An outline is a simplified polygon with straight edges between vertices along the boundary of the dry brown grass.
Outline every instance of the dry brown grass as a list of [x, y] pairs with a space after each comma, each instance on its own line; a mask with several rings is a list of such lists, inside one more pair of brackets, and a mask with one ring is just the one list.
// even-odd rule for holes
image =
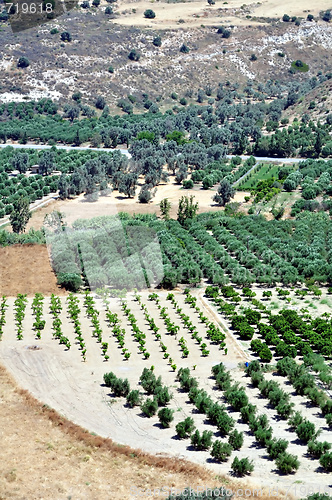
[[[120, 446], [110, 440], [93, 435], [71, 422], [37, 400], [28, 392], [19, 388], [4, 367], [0, 366], [0, 407], [1, 433], [0, 461], [2, 465], [0, 476], [0, 499], [51, 499], [80, 498], [91, 499], [130, 498], [131, 487], [147, 489], [159, 488], [164, 485], [179, 489], [189, 486], [207, 485], [211, 487], [226, 486], [234, 491], [238, 488], [251, 487], [250, 482], [217, 477], [205, 468], [183, 460], [150, 455], [139, 450], [124, 446]], [[264, 500], [268, 498], [268, 492], [264, 491], [260, 498]]]

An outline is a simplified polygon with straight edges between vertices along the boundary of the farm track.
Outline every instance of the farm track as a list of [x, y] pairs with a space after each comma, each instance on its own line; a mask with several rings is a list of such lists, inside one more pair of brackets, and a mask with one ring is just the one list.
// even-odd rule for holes
[[[175, 379], [176, 373], [172, 371], [144, 318], [140, 305], [131, 296], [127, 300], [128, 306], [137, 319], [138, 326], [146, 335], [146, 346], [152, 357], [145, 361], [137, 348], [138, 344], [118, 301], [112, 301], [110, 306], [111, 312], [116, 312], [121, 320], [121, 327], [126, 328], [125, 344], [131, 354], [130, 360], [125, 362], [106, 319], [106, 315], [98, 301], [100, 323], [103, 331], [103, 340], [109, 343], [110, 361], [104, 363], [99, 343], [91, 335], [91, 320], [85, 315], [82, 296], [80, 300], [82, 333], [87, 346], [87, 361], [83, 363], [78, 344], [75, 344], [73, 324], [69, 320], [65, 307], [65, 298], [61, 299], [63, 309], [60, 315], [64, 332], [71, 342], [71, 348], [69, 352], [52, 337], [52, 318], [48, 311], [49, 299], [44, 299], [44, 316], [46, 323], [40, 340], [36, 340], [32, 330], [31, 299], [28, 304], [23, 322], [23, 341], [17, 341], [13, 326], [13, 298], [8, 299], [9, 307], [6, 314], [7, 321], [0, 347], [0, 358], [22, 387], [29, 390], [36, 397], [74, 422], [93, 432], [116, 441], [155, 454], [171, 455], [205, 465], [219, 473], [229, 473], [232, 457], [227, 463], [219, 464], [209, 461], [209, 452], [192, 451], [188, 440], [181, 441], [174, 438], [176, 423], [191, 415], [197, 427], [213, 431], [214, 438], [221, 438], [215, 427], [206, 421], [206, 416], [197, 412], [194, 406], [188, 402], [188, 395], [178, 390], [179, 386]], [[218, 346], [209, 345], [210, 355], [202, 358], [198, 346], [183, 327], [170, 301], [166, 300], [166, 292], [159, 293], [161, 305], [166, 307], [171, 320], [181, 327], [176, 338], [167, 334], [156, 304], [148, 300], [145, 291], [141, 298], [160, 330], [161, 339], [167, 346], [170, 354], [177, 366], [190, 367], [193, 376], [199, 380], [199, 387], [207, 391], [215, 401], [222, 400], [222, 392], [215, 389], [214, 382], [210, 375], [212, 365], [222, 361], [230, 368], [233, 380], [244, 385], [250, 401], [257, 405], [259, 413], [266, 413], [273, 428], [274, 437], [290, 440], [289, 451], [299, 456], [301, 467], [294, 476], [282, 478], [275, 472], [275, 464], [267, 458], [265, 449], [258, 446], [247, 425], [242, 423], [237, 412], [229, 411], [236, 421], [236, 429], [244, 432], [244, 447], [231, 456], [249, 457], [255, 460], [255, 470], [252, 476], [252, 481], [267, 486], [277, 486], [284, 489], [299, 479], [305, 485], [329, 484], [328, 474], [316, 474], [319, 463], [306, 457], [306, 446], [298, 443], [294, 432], [289, 432], [287, 421], [280, 421], [266, 399], [260, 397], [257, 390], [251, 387], [250, 381], [237, 366], [239, 360], [247, 359], [236, 341], [228, 335], [226, 340], [228, 355], [221, 354]], [[102, 386], [103, 374], [107, 371], [113, 371], [118, 376], [129, 379], [132, 388], [136, 388], [143, 368], [155, 365], [155, 373], [162, 376], [163, 383], [169, 386], [175, 397], [169, 405], [175, 410], [175, 419], [170, 429], [160, 429], [157, 417], [143, 419], [139, 408], [131, 410], [123, 405], [123, 400], [108, 396], [111, 390]], [[306, 412], [315, 424], [323, 429], [319, 440], [330, 440], [324, 419], [316, 408], [308, 407], [304, 397], [291, 395], [297, 409]], [[184, 296], [176, 293], [176, 300], [204, 336], [204, 328], [197, 315], [184, 301]], [[188, 358], [182, 360], [178, 342], [182, 335], [186, 340], [190, 353]], [[221, 318], [201, 298], [198, 292], [200, 302], [209, 315], [221, 323]], [[292, 388], [283, 377], [268, 374], [266, 378], [276, 378], [287, 392], [292, 393]]]

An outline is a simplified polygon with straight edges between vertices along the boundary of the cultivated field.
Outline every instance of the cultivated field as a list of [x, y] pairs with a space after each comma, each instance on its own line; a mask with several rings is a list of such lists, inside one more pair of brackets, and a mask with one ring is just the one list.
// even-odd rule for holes
[[[203, 290], [196, 289], [189, 297], [196, 297], [195, 306], [183, 293], [175, 292], [173, 298], [163, 291], [153, 296], [144, 291], [140, 297], [128, 296], [124, 305], [117, 299], [110, 299], [108, 315], [100, 298], [93, 306], [83, 295], [75, 297], [27, 299], [26, 308], [16, 305], [16, 309], [23, 310], [23, 316], [15, 317], [14, 304], [15, 298], [9, 298], [0, 350], [1, 359], [22, 387], [27, 389], [39, 399], [74, 422], [104, 437], [110, 437], [116, 442], [133, 446], [157, 455], [163, 454], [188, 459], [199, 464], [206, 465], [217, 473], [229, 473], [234, 456], [253, 458], [255, 467], [252, 477], [254, 483], [284, 489], [291, 488], [291, 492], [302, 497], [312, 488], [316, 491], [330, 485], [329, 475], [319, 466], [318, 460], [308, 457], [306, 445], [301, 442], [285, 420], [280, 419], [275, 410], [251, 383], [243, 370], [244, 362], [255, 357], [247, 342], [241, 341], [229, 332], [228, 319], [220, 316], [210, 301], [203, 297]], [[195, 451], [187, 439], [181, 440], [176, 437], [175, 425], [187, 417], [192, 417], [198, 430], [212, 430], [214, 442], [217, 438], [226, 443], [227, 439], [188, 399], [188, 394], [181, 389], [176, 377], [179, 367], [189, 367], [193, 377], [197, 379], [199, 388], [204, 389], [214, 402], [224, 402], [222, 391], [216, 388], [210, 369], [221, 361], [229, 371], [233, 381], [242, 384], [251, 403], [257, 406], [258, 414], [266, 414], [273, 430], [273, 437], [286, 439], [289, 443], [287, 451], [298, 456], [300, 463], [298, 471], [290, 476], [282, 476], [278, 471], [275, 462], [268, 458], [265, 447], [260, 446], [239, 413], [226, 403], [227, 412], [234, 420], [235, 428], [244, 433], [244, 443], [240, 451], [234, 451], [226, 462], [219, 463], [211, 459], [209, 451]], [[160, 375], [174, 396], [168, 406], [174, 410], [174, 420], [169, 429], [162, 429], [156, 416], [149, 418], [144, 417], [139, 407], [128, 408], [123, 397], [114, 397], [110, 388], [103, 386], [103, 374], [112, 371], [117, 377], [128, 378], [131, 388], [143, 390], [138, 381], [143, 369], [152, 367], [156, 377]], [[272, 370], [264, 374], [265, 380], [275, 380], [290, 397], [296, 411], [301, 411], [321, 432], [319, 441], [330, 441], [330, 433], [320, 410], [310, 405], [305, 397], [296, 394], [286, 378]], [[218, 328], [221, 334], [226, 333], [226, 346], [221, 349], [208, 338], [210, 321]], [[314, 315], [323, 311], [311, 303], [306, 305]], [[176, 336], [167, 332], [170, 324], [179, 328]], [[273, 296], [272, 308], [277, 309], [283, 303]], [[188, 328], [188, 318], [199, 339], [193, 337]], [[36, 325], [37, 318], [47, 323], [39, 331]], [[324, 306], [328, 311], [332, 305], [324, 296]], [[39, 303], [40, 316], [36, 315], [36, 303]], [[246, 299], [242, 299], [239, 307], [247, 305]], [[120, 334], [117, 326], [126, 332]], [[142, 338], [136, 331], [144, 333]], [[126, 353], [131, 353], [126, 361]], [[259, 291], [256, 298], [261, 298]]]

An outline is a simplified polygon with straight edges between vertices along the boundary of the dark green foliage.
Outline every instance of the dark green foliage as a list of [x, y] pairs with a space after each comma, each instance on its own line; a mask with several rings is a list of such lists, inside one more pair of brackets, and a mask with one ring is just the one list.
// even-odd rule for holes
[[17, 67], [20, 68], [27, 68], [30, 64], [29, 59], [23, 56], [21, 57], [20, 57], [17, 63]]
[[274, 459], [278, 458], [279, 455], [283, 454], [286, 450], [288, 446], [289, 442], [283, 439], [272, 439], [266, 443], [267, 451], [270, 457], [270, 458]]
[[176, 426], [176, 431], [179, 438], [182, 439], [189, 437], [193, 432], [195, 429], [194, 421], [191, 417], [187, 417], [184, 421], [179, 422]]
[[141, 409], [145, 416], [147, 416], [149, 419], [157, 413], [158, 406], [158, 403], [156, 399], [149, 398], [148, 397], [142, 405], [141, 404]]
[[144, 13], [144, 17], [148, 19], [154, 19], [156, 16], [155, 12], [151, 9], [146, 9]]
[[71, 42], [72, 40], [72, 36], [70, 32], [66, 31], [61, 33], [60, 37], [63, 42]]
[[165, 428], [166, 428], [170, 427], [170, 423], [172, 422], [174, 418], [173, 413], [174, 415], [174, 410], [168, 409], [170, 408], [162, 408], [158, 413], [158, 417], [162, 426]]
[[212, 438], [213, 434], [212, 431], [210, 431], [204, 430], [202, 434], [197, 430], [191, 435], [191, 443], [196, 449], [201, 450], [206, 450], [210, 448], [212, 443]]
[[327, 471], [332, 471], [332, 453], [330, 452], [331, 453], [326, 453], [320, 457], [319, 461], [321, 466]]
[[182, 44], [181, 48], [180, 46], [180, 52], [183, 53], [189, 53], [190, 51], [189, 47], [185, 44]]
[[154, 392], [155, 399], [156, 399], [159, 406], [164, 406], [168, 404], [172, 398], [172, 395], [169, 390], [167, 386], [165, 386], [157, 385], [157, 386]]
[[65, 288], [70, 291], [75, 292], [77, 292], [83, 284], [83, 283], [82, 279], [80, 275], [75, 273], [59, 273], [57, 276], [57, 282], [60, 286]]
[[161, 375], [157, 379], [156, 377], [152, 370], [147, 368], [144, 368], [142, 373], [140, 377], [140, 382], [143, 388], [149, 395], [152, 394], [156, 394], [157, 388], [162, 389]]
[[316, 432], [315, 425], [311, 422], [305, 419], [296, 427], [295, 431], [298, 437], [301, 441], [307, 442], [314, 439], [316, 436]]
[[294, 472], [299, 468], [300, 464], [300, 463], [297, 456], [287, 453], [282, 453], [277, 457], [276, 461], [276, 465], [279, 470], [283, 473], [285, 474], [289, 474]]
[[139, 61], [140, 57], [141, 57], [140, 53], [138, 53], [136, 49], [133, 49], [129, 52], [128, 57], [129, 59], [133, 61]]
[[238, 385], [234, 385], [226, 391], [225, 396], [228, 403], [232, 406], [235, 411], [240, 411], [242, 407], [243, 407], [247, 406], [249, 402], [248, 397], [245, 392], [243, 388], [239, 388]]
[[229, 436], [228, 441], [234, 450], [238, 450], [242, 447], [243, 443], [243, 432], [240, 432], [235, 429], [235, 430], [230, 433]]
[[319, 458], [330, 450], [332, 445], [326, 441], [322, 442], [314, 441], [316, 440], [312, 440], [308, 442], [308, 453], [314, 457]]
[[127, 404], [132, 408], [141, 404], [141, 396], [139, 390], [131, 390], [127, 396], [126, 401], [127, 399]]
[[242, 477], [242, 476], [251, 474], [252, 471], [253, 473], [254, 467], [253, 462], [248, 459], [250, 458], [246, 457], [242, 459], [238, 459], [238, 457], [235, 457], [232, 463], [232, 469], [235, 474]]
[[225, 206], [225, 204], [229, 202], [231, 198], [233, 198], [235, 194], [235, 189], [233, 188], [228, 180], [225, 179], [221, 181], [216, 194], [215, 195], [213, 199], [219, 206]]
[[127, 396], [129, 396], [128, 395], [130, 391], [130, 386], [128, 380], [126, 379], [117, 378], [113, 372], [108, 373], [104, 374], [104, 381], [106, 386], [111, 388], [113, 392], [116, 397]]
[[157, 36], [153, 39], [153, 45], [157, 47], [160, 47], [162, 44], [162, 40], [160, 36], [159, 35]]
[[257, 412], [257, 408], [256, 406], [249, 403], [247, 406], [243, 407], [242, 407], [240, 411], [243, 422], [248, 423], [249, 423], [250, 419], [255, 417], [255, 413]]
[[216, 440], [213, 444], [212, 446], [211, 455], [214, 459], [220, 462], [224, 462], [228, 460], [229, 456], [230, 457], [233, 450], [232, 446], [228, 443], [224, 443], [219, 440]]
[[29, 209], [29, 198], [21, 197], [14, 201], [13, 205], [13, 209], [10, 215], [10, 222], [14, 233], [19, 233], [24, 232], [27, 224], [31, 216], [31, 213]]

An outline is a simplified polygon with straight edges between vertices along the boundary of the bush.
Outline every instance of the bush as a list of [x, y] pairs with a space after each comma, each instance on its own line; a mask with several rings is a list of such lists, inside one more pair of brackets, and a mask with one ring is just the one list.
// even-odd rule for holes
[[162, 40], [160, 36], [159, 35], [157, 36], [153, 39], [153, 45], [157, 47], [160, 47], [162, 44]]
[[242, 419], [244, 423], [249, 423], [250, 419], [250, 417], [254, 417], [257, 410], [257, 408], [256, 406], [249, 403], [248, 405], [242, 408], [241, 409], [240, 411]]
[[166, 386], [159, 386], [159, 384], [156, 388], [155, 393], [154, 391], [155, 398], [159, 406], [164, 406], [169, 403], [169, 402], [172, 398], [172, 394], [169, 391], [168, 387]]
[[292, 62], [291, 67], [294, 71], [304, 72], [308, 72], [309, 68], [309, 66], [305, 63], [300, 60], [297, 60]]
[[173, 413], [174, 415], [174, 410], [172, 410], [168, 408], [162, 408], [158, 413], [158, 417], [162, 426], [165, 428], [166, 428], [170, 427], [170, 423], [172, 422], [174, 418]]
[[149, 418], [156, 414], [158, 408], [158, 404], [156, 400], [156, 399], [147, 398], [145, 402], [141, 405], [141, 409], [144, 414]]
[[234, 450], [238, 450], [242, 447], [244, 439], [243, 438], [243, 432], [240, 432], [236, 430], [234, 430], [229, 434], [229, 438], [228, 441]]
[[83, 284], [82, 279], [80, 275], [75, 273], [59, 273], [57, 276], [57, 282], [60, 286], [65, 288], [70, 291], [77, 292]]
[[321, 456], [319, 460], [320, 464], [324, 469], [328, 471], [332, 471], [332, 453], [325, 453], [325, 454]]
[[322, 442], [320, 442], [312, 440], [308, 442], [308, 453], [314, 457], [319, 458], [330, 450], [332, 445], [326, 441]]
[[144, 368], [142, 373], [140, 377], [140, 382], [143, 388], [149, 395], [151, 394], [155, 394], [157, 389], [157, 388], [162, 386], [161, 377], [156, 378], [156, 377], [151, 369], [145, 368]]
[[183, 43], [181, 47], [180, 48], [180, 52], [183, 53], [189, 53], [190, 51], [189, 47]]
[[289, 15], [288, 14], [284, 14], [282, 20], [285, 22], [290, 22], [290, 18], [291, 19]]
[[111, 15], [113, 14], [113, 10], [111, 6], [107, 6], [105, 9], [104, 13], [106, 14], [104, 15]]
[[20, 68], [25, 68], [29, 66], [30, 64], [29, 60], [27, 59], [29, 58], [27, 58], [23, 56], [24, 57], [20, 57], [17, 63], [17, 67]]
[[131, 390], [127, 396], [127, 404], [132, 408], [141, 404], [141, 396], [139, 390]]
[[186, 189], [192, 189], [194, 185], [193, 181], [190, 179], [188, 180], [184, 180], [183, 183], [183, 188]]
[[233, 450], [232, 446], [228, 443], [224, 443], [219, 440], [216, 440], [213, 444], [211, 452], [211, 456], [214, 458], [218, 461], [223, 462], [227, 461], [229, 457], [230, 457]]
[[107, 387], [111, 387], [114, 380], [117, 378], [113, 372], [109, 372], [109, 373], [104, 374], [103, 378], [104, 380], [104, 382]]
[[285, 474], [289, 474], [296, 471], [299, 467], [300, 463], [297, 456], [289, 454], [290, 453], [283, 453], [278, 456], [276, 460], [276, 464], [279, 470]]
[[156, 16], [155, 12], [151, 9], [146, 9], [144, 13], [144, 17], [148, 19], [154, 19]]
[[197, 430], [192, 434], [191, 439], [191, 443], [193, 447], [199, 450], [206, 450], [210, 448], [212, 443], [212, 439], [213, 433], [212, 431], [203, 430], [202, 436], [198, 430]]
[[129, 394], [130, 390], [130, 387], [128, 379], [115, 378], [111, 383], [111, 387], [116, 397], [120, 397], [124, 396], [125, 397]]
[[133, 61], [139, 61], [139, 60], [141, 56], [136, 50], [137, 49], [133, 49], [129, 52], [128, 57], [129, 59]]
[[179, 422], [176, 426], [176, 431], [179, 438], [182, 439], [189, 437], [193, 432], [195, 428], [194, 421], [191, 417], [187, 417], [184, 421]]
[[249, 475], [252, 471], [253, 473], [254, 467], [253, 462], [248, 459], [248, 457], [242, 459], [238, 459], [238, 457], [235, 457], [233, 461], [231, 466], [234, 473], [240, 476]]
[[62, 32], [60, 36], [61, 40], [65, 42], [70, 42], [72, 41], [72, 37], [70, 32], [66, 31], [64, 32]]
[[295, 430], [296, 433], [298, 437], [301, 441], [307, 442], [311, 440], [315, 437], [316, 433], [315, 425], [307, 420], [305, 419], [299, 424]]
[[289, 443], [287, 440], [279, 439], [274, 439], [267, 442], [267, 451], [270, 457], [270, 458], [274, 459], [278, 458], [278, 456], [284, 453], [285, 453]]
[[95, 102], [95, 107], [98, 109], [103, 110], [106, 105], [106, 102], [104, 97], [102, 96], [98, 96]]

